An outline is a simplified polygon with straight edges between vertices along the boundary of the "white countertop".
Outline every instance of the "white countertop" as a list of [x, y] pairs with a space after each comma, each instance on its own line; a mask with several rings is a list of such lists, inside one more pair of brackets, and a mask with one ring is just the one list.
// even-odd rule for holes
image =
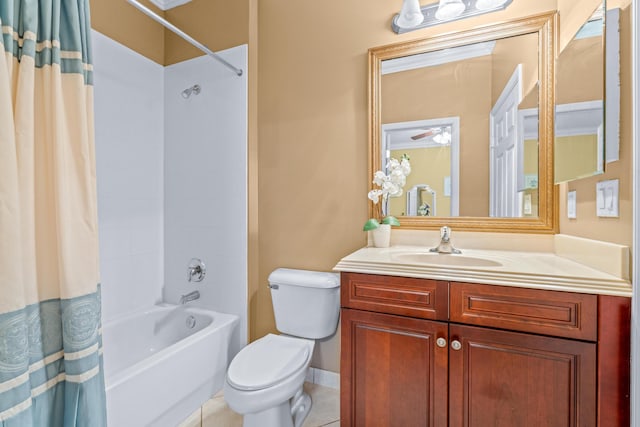
[[[335, 271], [398, 276], [521, 287], [540, 289], [631, 297], [632, 287], [629, 281], [611, 274], [592, 268], [551, 252], [513, 251], [470, 249], [462, 249], [462, 255], [428, 254], [428, 247], [396, 245], [388, 248], [363, 248], [341, 259], [335, 267]], [[471, 264], [487, 264], [496, 263], [492, 266], [464, 265], [466, 260], [435, 260], [448, 263], [458, 261], [462, 265], [444, 265], [437, 263], [429, 263], [429, 256], [471, 258]], [[415, 253], [423, 260], [411, 259]]]

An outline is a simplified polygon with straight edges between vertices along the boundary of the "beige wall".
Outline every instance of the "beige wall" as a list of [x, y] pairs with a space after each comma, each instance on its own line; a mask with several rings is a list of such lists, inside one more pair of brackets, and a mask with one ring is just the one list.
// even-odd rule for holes
[[[250, 4], [248, 0], [193, 0], [186, 4], [166, 11], [165, 15], [167, 20], [180, 28], [194, 38], [214, 51], [218, 51], [244, 44], [249, 44], [249, 34]], [[165, 31], [164, 35], [165, 51], [165, 64], [168, 65], [203, 55], [201, 51], [192, 46], [170, 31]]]
[[[90, 0], [92, 28], [101, 33], [160, 64], [164, 64], [165, 52], [163, 27], [140, 12], [124, 0]], [[140, 2], [162, 16], [162, 11], [158, 9], [148, 0], [143, 0]]]
[[[204, 55], [202, 52], [163, 27], [123, 0], [90, 0], [92, 19], [92, 28], [160, 64], [167, 65]], [[160, 10], [148, 0], [141, 0], [142, 4], [148, 7], [215, 52], [236, 46], [249, 43], [250, 31], [257, 31], [257, 18], [253, 18], [254, 28], [250, 30], [251, 9], [249, 4], [254, 4], [254, 14], [256, 9], [256, 0], [194, 0], [184, 5], [165, 11]]]
[[[259, 97], [260, 245], [259, 282], [251, 285], [252, 300], [256, 300], [256, 310], [252, 312], [252, 338], [274, 330], [271, 302], [266, 283], [269, 272], [279, 266], [330, 270], [340, 258], [366, 244], [366, 235], [361, 230], [367, 216], [367, 193], [371, 179], [367, 172], [367, 50], [371, 47], [434, 35], [516, 17], [521, 17], [556, 9], [556, 0], [513, 2], [505, 11], [399, 35], [390, 30], [391, 17], [399, 11], [400, 3], [378, 0], [299, 2], [293, 8], [288, 0], [260, 0], [259, 5], [260, 53]], [[339, 369], [338, 338], [321, 344], [313, 365], [335, 371]]]
[[[250, 42], [249, 159], [250, 164], [249, 257], [250, 337], [254, 339], [275, 330], [270, 295], [266, 286], [268, 274], [276, 267], [304, 268], [329, 271], [341, 257], [365, 245], [367, 236], [360, 230], [367, 217], [367, 194], [371, 177], [367, 177], [367, 48], [420, 38], [557, 9], [555, 0], [515, 1], [504, 11], [399, 35], [390, 30], [391, 17], [398, 12], [400, 3], [378, 0], [298, 2], [294, 6], [287, 0], [248, 0], [249, 6], [224, 3], [248, 30], [229, 29], [229, 45], [225, 44], [225, 33], [211, 41], [213, 22], [222, 17], [205, 17], [207, 0], [195, 0], [199, 17], [181, 22], [186, 29], [201, 36], [216, 49], [228, 47], [242, 40]], [[565, 198], [567, 185], [561, 186], [561, 232], [631, 245], [631, 134], [630, 17], [628, 8], [623, 12], [622, 129], [622, 160], [610, 165], [604, 178], [620, 178], [621, 219], [596, 219], [595, 214], [595, 182], [603, 177], [586, 179], [568, 185], [578, 190], [578, 220], [566, 221]], [[181, 52], [167, 36], [164, 51], [165, 35], [160, 27], [135, 11], [122, 0], [92, 0], [93, 26], [99, 31], [161, 63], [171, 63], [197, 53]], [[313, 366], [339, 371], [339, 340], [335, 337], [318, 344]], [[185, 8], [171, 17], [180, 20], [189, 18]], [[571, 0], [557, 0], [565, 4]]]

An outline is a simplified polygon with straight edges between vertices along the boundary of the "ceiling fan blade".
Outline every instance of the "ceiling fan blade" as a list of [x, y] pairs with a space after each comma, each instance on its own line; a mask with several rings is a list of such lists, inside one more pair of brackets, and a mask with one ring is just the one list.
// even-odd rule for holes
[[416, 140], [422, 139], [426, 137], [434, 135], [435, 132], [433, 130], [429, 130], [429, 131], [419, 134], [412, 136], [411, 135], [411, 139], [415, 141]]
[[411, 139], [415, 141], [416, 140], [431, 136], [438, 134], [442, 132], [442, 128], [440, 127], [434, 127], [429, 129], [422, 133], [412, 136]]

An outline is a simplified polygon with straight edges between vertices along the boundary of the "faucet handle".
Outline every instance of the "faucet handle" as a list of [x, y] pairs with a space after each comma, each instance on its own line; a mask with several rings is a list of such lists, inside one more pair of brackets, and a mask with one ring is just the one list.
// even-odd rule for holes
[[192, 258], [188, 266], [187, 277], [188, 282], [194, 281], [195, 282], [199, 282], [203, 280], [206, 274], [206, 267], [204, 263], [200, 259], [196, 258]]

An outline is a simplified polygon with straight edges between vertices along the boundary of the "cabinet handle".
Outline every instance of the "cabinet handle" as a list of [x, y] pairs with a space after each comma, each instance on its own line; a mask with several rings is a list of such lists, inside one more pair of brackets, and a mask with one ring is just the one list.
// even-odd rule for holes
[[436, 340], [436, 345], [441, 348], [443, 348], [447, 346], [447, 340], [444, 338], [441, 337]]
[[456, 351], [461, 349], [462, 348], [462, 344], [457, 340], [453, 340], [451, 343], [451, 348]]

